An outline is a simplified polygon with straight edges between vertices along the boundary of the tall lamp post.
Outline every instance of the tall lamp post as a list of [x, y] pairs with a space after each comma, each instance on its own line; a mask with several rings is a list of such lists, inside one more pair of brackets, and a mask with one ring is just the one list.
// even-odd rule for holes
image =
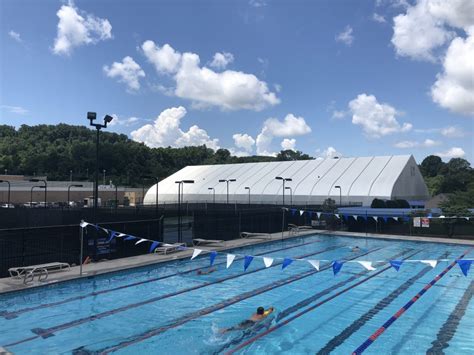
[[107, 184], [106, 183], [105, 179], [106, 169], [103, 169], [103, 185]]
[[229, 202], [229, 184], [230, 182], [234, 182], [237, 180], [235, 179], [220, 179], [219, 182], [226, 182], [227, 186], [227, 205]]
[[275, 177], [276, 180], [281, 180], [283, 184], [283, 207], [285, 204], [285, 182], [289, 181], [293, 181], [292, 180], [291, 178], [284, 178], [280, 176]]
[[180, 243], [182, 242], [181, 223], [181, 206], [182, 196], [184, 192], [184, 184], [189, 184], [194, 183], [194, 180], [181, 180], [179, 181], [175, 181], [176, 184], [178, 184], [178, 242]]
[[290, 191], [290, 206], [291, 206], [293, 205], [292, 200], [293, 193], [292, 192], [292, 188], [290, 187], [285, 187], [285, 189]]
[[[339, 208], [342, 207], [342, 190], [341, 186], [337, 185], [338, 186], [333, 186], [337, 189], [339, 189], [340, 199]], [[340, 221], [341, 231], [342, 229], [343, 222], [342, 220], [342, 216], [340, 216]]]
[[208, 190], [211, 191], [212, 189], [213, 193], [213, 204], [215, 204], [215, 189], [213, 187], [209, 187]]
[[8, 185], [7, 203], [8, 208], [10, 208], [10, 202], [11, 186], [10, 181], [4, 180], [0, 180], [0, 183], [7, 183]]
[[41, 187], [45, 189], [44, 193], [44, 197], [45, 209], [47, 206], [47, 181], [43, 179], [31, 179], [28, 181], [33, 182], [42, 182], [44, 183], [44, 187]]
[[45, 189], [45, 186], [32, 186], [30, 192], [30, 207], [32, 207], [33, 197], [33, 189], [36, 188]]
[[68, 202], [68, 209], [70, 206], [70, 191], [72, 187], [75, 187], [80, 188], [84, 186], [81, 184], [71, 184], [73, 185], [69, 185], [68, 188], [67, 200]]
[[247, 190], [248, 190], [248, 201], [249, 207], [251, 203], [250, 196], [251, 192], [251, 188], [247, 186], [243, 188]]
[[90, 126], [96, 127], [96, 163], [95, 174], [94, 197], [94, 216], [97, 217], [98, 197], [98, 191], [99, 169], [99, 143], [100, 131], [102, 128], [106, 128], [108, 123], [109, 123], [113, 120], [113, 116], [106, 115], [103, 120], [105, 122], [102, 124], [98, 123], [94, 123], [96, 116], [97, 116], [95, 112], [87, 112], [87, 118], [90, 122]]

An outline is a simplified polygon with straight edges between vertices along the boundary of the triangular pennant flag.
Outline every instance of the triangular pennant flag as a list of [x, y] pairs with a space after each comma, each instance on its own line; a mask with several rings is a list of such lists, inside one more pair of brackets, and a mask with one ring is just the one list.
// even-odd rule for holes
[[80, 227], [83, 228], [84, 228], [88, 225], [90, 224], [84, 221], [81, 221], [80, 223]]
[[212, 266], [217, 255], [217, 252], [216, 251], [212, 251], [210, 254], [210, 266]]
[[305, 211], [304, 210], [300, 210], [300, 212], [299, 210], [300, 216], [304, 214]]
[[435, 268], [438, 262], [437, 260], [420, 260], [420, 262], [431, 266], [433, 268]]
[[265, 265], [267, 268], [271, 266], [274, 260], [273, 258], [265, 257], [263, 257], [263, 261]]
[[339, 273], [343, 265], [343, 262], [339, 261], [333, 261], [332, 264], [333, 271], [334, 275], [335, 276]]
[[245, 272], [251, 263], [253, 259], [253, 256], [245, 256], [244, 261], [244, 270]]
[[309, 264], [310, 263], [318, 272], [320, 268], [320, 261], [318, 260], [308, 260]]
[[296, 209], [292, 209], [290, 210], [292, 215], [293, 216], [294, 216], [297, 210]]
[[367, 221], [367, 216], [365, 215], [361, 215], [363, 216], [359, 216], [362, 218], [366, 221]]
[[134, 244], [137, 245], [145, 241], [148, 241], [148, 239], [145, 239], [143, 238], [139, 240]]
[[377, 222], [378, 221], [378, 217], [376, 216], [370, 216]]
[[227, 254], [227, 263], [226, 268], [229, 268], [233, 262], [236, 256], [237, 255], [231, 254]]
[[356, 220], [358, 219], [358, 216], [356, 215], [351, 216]]
[[335, 217], [339, 219], [340, 218], [339, 214], [334, 214]]
[[464, 217], [468, 222], [470, 219], [470, 217]]
[[128, 235], [126, 236], [128, 237], [124, 238], [125, 241], [139, 239], [137, 237]]
[[385, 223], [387, 223], [388, 217], [386, 216], [384, 216], [382, 217]]
[[391, 260], [390, 263], [391, 266], [398, 272], [403, 262], [404, 261], [398, 260]]
[[156, 249], [159, 244], [159, 242], [155, 241], [151, 244], [149, 251], [149, 253], [151, 253]]
[[319, 218], [320, 220], [321, 212], [316, 212], [318, 220]]
[[108, 240], [107, 239], [107, 243], [110, 243], [113, 239], [119, 235], [119, 233], [114, 231], [108, 231], [110, 232], [110, 236]]
[[194, 249], [193, 252], [193, 256], [192, 254], [191, 260], [192, 260], [198, 256], [203, 250], [199, 249]]
[[312, 211], [308, 211], [308, 215], [311, 220], [312, 217], [313, 212]]
[[400, 220], [399, 219], [399, 217], [396, 217], [392, 216], [393, 217], [390, 217], [396, 221]]
[[282, 265], [282, 270], [286, 268], [288, 266], [293, 262], [293, 259], [289, 258], [284, 258]]
[[366, 270], [371, 271], [375, 270], [376, 269], [372, 266], [372, 262], [368, 261], [358, 261], [359, 264], [363, 266]]
[[456, 260], [457, 263], [461, 269], [462, 273], [466, 276], [467, 276], [468, 272], [473, 261], [474, 260]]

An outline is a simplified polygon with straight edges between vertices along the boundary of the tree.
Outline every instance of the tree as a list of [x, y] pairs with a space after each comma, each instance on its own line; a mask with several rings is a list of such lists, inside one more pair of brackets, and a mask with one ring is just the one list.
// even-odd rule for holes
[[431, 155], [424, 159], [420, 165], [420, 170], [423, 176], [428, 177], [434, 177], [438, 175], [442, 168], [443, 168], [444, 164], [439, 156]]
[[329, 199], [325, 199], [321, 207], [322, 211], [325, 212], [333, 213], [336, 209], [336, 203], [334, 199], [328, 198]]
[[300, 151], [286, 150], [282, 150], [277, 155], [276, 160], [281, 161], [286, 161], [305, 160], [309, 160], [313, 158], [306, 154], [305, 154]]
[[385, 201], [380, 199], [374, 198], [371, 204], [371, 208], [385, 208], [387, 207]]

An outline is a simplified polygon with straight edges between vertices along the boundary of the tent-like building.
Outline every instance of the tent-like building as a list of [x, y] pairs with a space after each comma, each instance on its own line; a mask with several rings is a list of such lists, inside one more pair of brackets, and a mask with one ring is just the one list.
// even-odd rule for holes
[[[178, 181], [194, 179], [194, 183], [183, 184], [183, 202], [213, 202], [214, 194], [216, 203], [227, 202], [227, 183], [218, 180], [236, 179], [228, 184], [229, 203], [249, 204], [249, 193], [251, 204], [282, 204], [283, 194], [283, 181], [275, 178], [279, 177], [292, 180], [285, 182], [285, 186], [292, 188], [284, 190], [287, 205], [292, 199], [293, 205], [311, 205], [322, 204], [325, 199], [330, 198], [339, 203], [340, 196], [344, 205], [370, 205], [374, 198], [387, 199], [425, 200], [429, 198], [428, 190], [414, 158], [410, 155], [382, 156], [319, 159], [311, 160], [271, 162], [212, 165], [188, 166], [163, 180], [158, 185], [159, 203], [176, 203], [178, 196]], [[156, 185], [148, 190], [144, 200], [144, 204], [154, 204], [156, 199]]]

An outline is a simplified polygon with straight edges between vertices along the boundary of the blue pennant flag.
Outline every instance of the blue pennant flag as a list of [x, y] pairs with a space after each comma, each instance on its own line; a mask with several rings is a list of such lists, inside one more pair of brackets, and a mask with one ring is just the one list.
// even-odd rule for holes
[[335, 260], [337, 261], [333, 261], [332, 265], [334, 276], [336, 276], [340, 271], [343, 265], [343, 262], [339, 261]]
[[312, 211], [308, 211], [309, 219], [313, 218], [312, 217], [313, 212]]
[[283, 261], [282, 266], [282, 270], [286, 268], [288, 266], [293, 262], [293, 259], [289, 258], [285, 258]]
[[119, 233], [115, 231], [110, 231], [110, 236], [108, 240], [107, 241], [109, 244]]
[[365, 215], [360, 215], [359, 217], [363, 218], [366, 222], [367, 220], [367, 216]]
[[473, 261], [474, 260], [456, 260], [456, 261], [460, 268], [462, 272], [466, 277], [468, 273], [468, 272]]
[[295, 209], [291, 209], [291, 213], [293, 217], [294, 216], [297, 210]]
[[159, 242], [155, 241], [151, 244], [149, 251], [151, 254], [154, 251], [159, 244]]
[[130, 236], [128, 236], [125, 238], [123, 239], [127, 241], [130, 240], [134, 240], [139, 238], [132, 236], [128, 235]]
[[212, 251], [210, 254], [210, 266], [212, 266], [217, 255], [217, 252], [216, 251]]
[[385, 223], [387, 223], [388, 217], [386, 216], [382, 216], [383, 219]]
[[251, 263], [253, 259], [253, 256], [245, 256], [244, 261], [244, 270], [245, 272]]
[[391, 260], [390, 263], [391, 266], [398, 272], [403, 262], [404, 261], [398, 260]]

